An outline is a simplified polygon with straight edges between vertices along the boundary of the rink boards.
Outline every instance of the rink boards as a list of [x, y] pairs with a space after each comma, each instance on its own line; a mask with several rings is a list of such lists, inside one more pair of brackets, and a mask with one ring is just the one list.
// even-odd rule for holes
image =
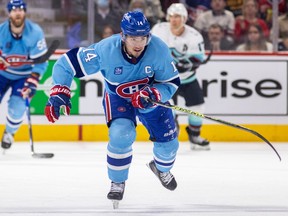
[[[197, 73], [198, 80], [203, 89], [206, 103], [205, 114], [220, 119], [245, 126], [260, 133], [271, 141], [288, 141], [288, 136], [286, 132], [288, 128], [287, 63], [287, 54], [241, 53], [215, 53], [212, 57], [209, 63], [200, 67]], [[108, 139], [108, 132], [105, 122], [105, 118], [103, 114], [102, 103], [104, 84], [100, 73], [79, 80], [75, 79], [71, 87], [72, 91], [72, 102], [73, 106], [70, 117], [63, 117], [55, 124], [49, 124], [43, 113], [52, 83], [51, 76], [52, 67], [59, 55], [54, 55], [50, 61], [48, 71], [42, 79], [34, 99], [31, 104], [31, 108], [34, 136], [35, 140], [45, 141], [52, 140], [74, 141], [78, 140], [89, 141], [104, 141]], [[244, 131], [206, 120], [201, 134], [212, 141], [257, 141], [260, 139]], [[5, 115], [1, 114], [7, 112], [5, 97], [0, 107], [0, 131], [4, 131]], [[28, 131], [24, 115], [24, 124], [15, 138], [17, 140], [28, 140]], [[180, 140], [187, 140], [185, 129], [187, 122], [187, 118], [183, 113], [179, 120], [181, 125]], [[137, 129], [137, 140], [142, 141], [147, 141], [149, 137], [146, 131], [140, 123]], [[186, 108], [183, 98], [179, 98], [179, 106]]]

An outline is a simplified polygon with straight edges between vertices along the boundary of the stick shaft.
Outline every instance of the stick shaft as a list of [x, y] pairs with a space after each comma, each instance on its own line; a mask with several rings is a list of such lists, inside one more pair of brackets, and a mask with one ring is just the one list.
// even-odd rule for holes
[[34, 145], [33, 140], [32, 125], [31, 121], [30, 108], [30, 103], [28, 98], [26, 98], [26, 111], [28, 123], [29, 133], [29, 139], [30, 143], [31, 153], [34, 154]]
[[31, 152], [32, 157], [37, 158], [51, 158], [55, 155], [52, 153], [35, 153], [34, 148], [33, 134], [32, 130], [32, 126], [30, 110], [30, 103], [28, 98], [26, 98], [26, 111], [28, 123], [29, 133], [29, 137]]
[[201, 118], [206, 119], [229, 126], [240, 129], [253, 134], [264, 141], [265, 142], [272, 148], [277, 155], [280, 161], [281, 161], [281, 158], [279, 154], [273, 145], [263, 136], [257, 132], [253, 130], [240, 125], [236, 124], [226, 121], [219, 119], [214, 118], [210, 116], [205, 115], [201, 113], [196, 112], [185, 108], [180, 107], [175, 105], [165, 104], [161, 102], [154, 101], [149, 98], [146, 98], [148, 101], [154, 104], [171, 109], [182, 112], [187, 114], [191, 114], [197, 116]]

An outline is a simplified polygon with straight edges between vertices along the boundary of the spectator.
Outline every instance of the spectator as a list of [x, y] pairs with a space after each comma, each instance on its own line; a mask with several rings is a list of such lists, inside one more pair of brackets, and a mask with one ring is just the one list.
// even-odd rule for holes
[[165, 13], [162, 11], [162, 7], [160, 1], [161, 0], [146, 0], [146, 3], [147, 7], [145, 13], [145, 14], [147, 18], [150, 23], [151, 27], [157, 23], [164, 21], [165, 17]]
[[195, 28], [199, 30], [202, 34], [204, 38], [204, 40], [207, 40], [208, 34], [208, 28], [213, 24], [218, 23], [223, 29], [225, 33], [225, 37], [229, 40], [233, 41], [233, 37], [235, 24], [235, 19], [233, 13], [225, 9], [226, 5], [225, 0], [211, 0], [211, 10], [209, 10], [199, 15], [195, 22]]
[[236, 50], [239, 51], [273, 51], [273, 45], [265, 39], [262, 29], [259, 25], [255, 24], [251, 24], [248, 29], [248, 34], [245, 43], [239, 45]]
[[224, 37], [224, 32], [222, 28], [219, 24], [213, 24], [209, 27], [208, 32], [208, 41], [205, 42], [205, 50], [221, 51], [222, 50], [234, 50], [234, 43], [228, 40]]
[[103, 30], [106, 25], [110, 25], [114, 27], [115, 28], [115, 32], [120, 32], [120, 28], [119, 24], [122, 18], [122, 15], [118, 12], [113, 10], [111, 3], [111, 1], [107, 0], [97, 0], [96, 4], [95, 17], [95, 41], [97, 42], [102, 38], [102, 34]]
[[235, 18], [236, 17], [242, 15], [242, 10], [243, 0], [239, 0], [235, 1], [236, 0], [226, 0], [226, 9], [232, 12]]
[[278, 51], [288, 51], [288, 34], [287, 34], [283, 36], [282, 41], [281, 40], [278, 44]]
[[188, 12], [188, 19], [186, 23], [188, 25], [192, 27], [194, 26], [195, 21], [200, 14], [206, 11], [211, 9], [211, 0], [195, 0], [191, 1], [187, 0], [182, 0], [181, 3], [185, 4], [186, 7]]
[[112, 10], [120, 14], [123, 14], [127, 12], [129, 7], [130, 1], [132, 0], [110, 0], [111, 4]]
[[[270, 29], [272, 26], [272, 19], [273, 15], [272, 14], [273, 8], [272, 1], [270, 0], [259, 0], [259, 10], [260, 18], [264, 20], [267, 24]], [[278, 2], [278, 11], [279, 15], [283, 15], [286, 11], [287, 10], [285, 5], [287, 0], [277, 0]]]
[[238, 16], [236, 20], [235, 27], [235, 41], [237, 45], [243, 43], [247, 34], [248, 30], [250, 24], [256, 24], [260, 26], [265, 37], [267, 41], [269, 38], [269, 28], [265, 21], [264, 20], [257, 17], [258, 9], [258, 5], [256, 1], [257, 0], [244, 0], [244, 3], [242, 9], [242, 16]]
[[115, 32], [112, 26], [110, 25], [106, 25], [103, 30], [102, 37], [102, 39], [106, 38], [114, 34]]
[[79, 47], [82, 42], [83, 44], [83, 41], [87, 41], [87, 25], [83, 22], [77, 18], [73, 19], [74, 18], [70, 17], [66, 35], [67, 43], [69, 49], [77, 47]]
[[162, 21], [165, 15], [164, 14], [162, 11], [161, 5], [159, 0], [155, 1], [149, 0], [132, 0], [130, 3], [129, 7], [129, 11], [133, 11], [137, 10], [144, 13], [149, 22], [151, 26], [151, 27], [157, 23]]
[[288, 0], [286, 2], [286, 9], [287, 7], [286, 13], [280, 16], [279, 16], [278, 20], [279, 26], [279, 38], [282, 39], [283, 39], [284, 36], [288, 35]]
[[70, 48], [79, 47], [82, 42], [87, 40], [87, 17], [86, 13], [87, 7], [86, 1], [82, 0], [78, 0], [74, 1], [64, 1], [64, 5], [62, 10], [63, 14], [67, 17], [67, 24], [66, 35], [67, 47]]

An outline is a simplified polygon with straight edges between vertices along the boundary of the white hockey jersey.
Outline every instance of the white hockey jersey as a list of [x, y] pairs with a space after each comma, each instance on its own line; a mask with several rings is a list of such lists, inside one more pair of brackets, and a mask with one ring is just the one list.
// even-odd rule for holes
[[202, 35], [195, 29], [185, 24], [185, 30], [182, 35], [178, 36], [173, 35], [170, 30], [170, 26], [169, 22], [164, 22], [154, 25], [151, 31], [153, 35], [160, 37], [169, 47], [172, 55], [176, 64], [181, 60], [184, 60], [190, 66], [186, 66], [187, 70], [182, 71], [178, 69], [180, 77], [182, 83], [186, 83], [195, 79], [195, 71], [192, 71], [193, 61], [191, 61], [191, 58], [195, 59], [200, 62], [203, 62], [206, 58], [205, 54], [204, 41]]

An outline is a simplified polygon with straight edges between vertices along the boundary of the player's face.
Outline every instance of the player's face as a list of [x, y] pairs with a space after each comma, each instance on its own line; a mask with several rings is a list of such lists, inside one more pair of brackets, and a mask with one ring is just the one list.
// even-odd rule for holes
[[12, 12], [9, 13], [9, 17], [12, 25], [16, 27], [21, 27], [24, 23], [25, 17], [25, 13], [24, 9], [17, 8], [10, 11]]
[[182, 16], [181, 16], [177, 14], [173, 14], [175, 15], [170, 15], [169, 18], [170, 25], [171, 29], [178, 29], [182, 27], [183, 25], [183, 20]]
[[125, 38], [125, 47], [128, 54], [133, 56], [136, 57], [136, 58], [140, 56], [144, 49], [147, 44], [148, 37], [146, 36], [130, 36], [128, 34]]

